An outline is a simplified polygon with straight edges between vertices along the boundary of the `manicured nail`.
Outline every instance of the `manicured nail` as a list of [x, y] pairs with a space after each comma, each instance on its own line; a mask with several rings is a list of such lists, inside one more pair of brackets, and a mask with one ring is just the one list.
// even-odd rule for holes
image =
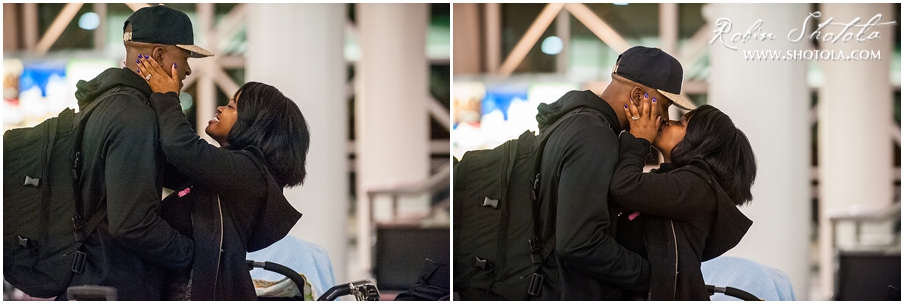
[[173, 65], [173, 68], [177, 68], [177, 64], [175, 62]]
[[648, 93], [645, 93], [644, 96], [644, 98], [648, 98]]
[[628, 107], [628, 105], [626, 104], [624, 104], [624, 108], [627, 109]]
[[138, 59], [141, 59], [142, 57], [142, 55], [140, 54], [138, 54]]
[[148, 55], [144, 55], [145, 60], [146, 59], [149, 59], [149, 56]]
[[140, 69], [136, 69], [137, 72], [140, 73]]
[[136, 64], [140, 64], [140, 60], [136, 60]]
[[652, 100], [653, 103], [656, 103], [657, 99], [654, 97]]

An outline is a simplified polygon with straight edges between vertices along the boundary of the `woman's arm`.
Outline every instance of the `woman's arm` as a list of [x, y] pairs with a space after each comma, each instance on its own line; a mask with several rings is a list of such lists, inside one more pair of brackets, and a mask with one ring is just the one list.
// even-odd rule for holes
[[[260, 178], [260, 172], [251, 159], [246, 155], [219, 148], [203, 140], [193, 131], [182, 110], [177, 96], [173, 91], [165, 94], [159, 93], [153, 93], [150, 98], [150, 105], [157, 114], [161, 148], [166, 156], [166, 161], [176, 167], [180, 173], [197, 182], [219, 193], [235, 191], [237, 187], [236, 181], [241, 181], [242, 185], [238, 188], [246, 189], [250, 186], [259, 186], [258, 189], [265, 189], [265, 181]], [[248, 184], [256, 181], [256, 184]]]
[[140, 73], [154, 92], [150, 97], [150, 104], [157, 116], [160, 135], [160, 144], [168, 163], [174, 166], [187, 177], [219, 193], [243, 192], [249, 189], [266, 189], [266, 182], [249, 156], [216, 147], [208, 143], [195, 134], [182, 111], [178, 95], [180, 84], [175, 63], [168, 73], [152, 57], [140, 58]]
[[623, 132], [620, 138], [619, 160], [616, 166], [610, 187], [611, 196], [614, 202], [627, 209], [639, 211], [640, 213], [679, 220], [688, 220], [701, 210], [702, 206], [707, 200], [706, 196], [710, 191], [710, 187], [700, 177], [693, 173], [685, 171], [671, 173], [653, 174], [643, 173], [644, 162], [650, 148], [650, 144], [647, 140], [635, 138], [631, 133]]

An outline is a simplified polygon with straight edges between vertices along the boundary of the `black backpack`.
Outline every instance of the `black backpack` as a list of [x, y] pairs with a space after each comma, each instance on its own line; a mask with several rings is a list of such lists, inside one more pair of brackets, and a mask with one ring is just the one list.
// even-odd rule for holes
[[[454, 214], [453, 227], [453, 281], [454, 290], [462, 300], [528, 300], [533, 296], [539, 296], [544, 277], [538, 270], [555, 248], [555, 237], [543, 241], [538, 238], [540, 228], [538, 202], [541, 154], [549, 137], [562, 121], [577, 114], [584, 114], [602, 117], [602, 113], [594, 109], [582, 107], [567, 113], [536, 135], [530, 130], [526, 131], [516, 139], [510, 140], [492, 149], [467, 151], [460, 161], [454, 164], [453, 175], [454, 194], [453, 201]], [[555, 225], [551, 221], [546, 225]]]
[[3, 138], [3, 251], [3, 271], [4, 279], [30, 296], [44, 298], [54, 297], [65, 292], [70, 283], [73, 273], [82, 273], [87, 255], [81, 249], [82, 243], [106, 215], [105, 205], [88, 219], [77, 213], [82, 209], [79, 175], [81, 162], [80, 151], [84, 128], [89, 116], [98, 103], [113, 95], [136, 91], [132, 88], [119, 86], [106, 91], [80, 113], [68, 108], [57, 116], [46, 120], [34, 127], [13, 129], [5, 132]]

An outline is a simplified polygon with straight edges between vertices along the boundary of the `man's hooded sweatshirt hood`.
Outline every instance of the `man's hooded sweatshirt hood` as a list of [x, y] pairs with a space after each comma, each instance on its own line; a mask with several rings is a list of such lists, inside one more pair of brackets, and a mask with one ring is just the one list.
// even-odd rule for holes
[[555, 102], [550, 104], [541, 103], [538, 107], [538, 113], [536, 117], [540, 131], [544, 129], [566, 114], [574, 110], [582, 107], [593, 108], [602, 113], [610, 123], [610, 126], [617, 135], [622, 131], [617, 115], [608, 103], [590, 90], [579, 91], [575, 90], [565, 94]]
[[109, 68], [93, 79], [89, 81], [79, 80], [76, 85], [77, 90], [75, 94], [80, 109], [84, 109], [98, 97], [103, 93], [110, 89], [120, 86], [128, 86], [136, 89], [146, 96], [150, 96], [152, 91], [146, 81], [140, 76], [127, 68]]

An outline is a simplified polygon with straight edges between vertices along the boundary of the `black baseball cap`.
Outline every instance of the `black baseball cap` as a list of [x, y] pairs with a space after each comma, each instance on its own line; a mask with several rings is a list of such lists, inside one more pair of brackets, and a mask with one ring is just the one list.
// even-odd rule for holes
[[683, 79], [683, 70], [681, 64], [675, 58], [658, 48], [651, 48], [640, 46], [635, 46], [622, 53], [618, 58], [616, 64], [613, 68], [613, 73], [635, 82], [654, 89], [671, 100], [678, 107], [687, 110], [692, 110], [696, 108], [694, 104], [680, 95]]
[[[190, 18], [185, 13], [178, 10], [161, 5], [145, 7], [134, 12], [124, 23], [124, 32], [123, 37], [124, 41], [132, 41], [159, 44], [174, 45], [190, 52], [190, 57], [195, 58], [202, 58], [214, 55], [211, 52], [198, 46], [194, 45], [193, 36], [193, 30]], [[126, 32], [125, 30], [131, 22], [131, 32]]]

